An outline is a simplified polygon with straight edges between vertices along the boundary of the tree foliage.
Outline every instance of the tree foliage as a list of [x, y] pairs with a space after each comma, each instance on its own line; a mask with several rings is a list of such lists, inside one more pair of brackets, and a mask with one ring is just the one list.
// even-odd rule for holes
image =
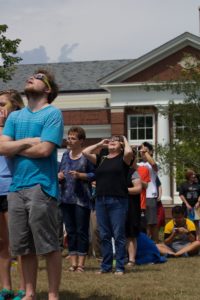
[[159, 91], [170, 91], [174, 94], [183, 95], [183, 102], [178, 104], [173, 101], [169, 102], [167, 108], [160, 107], [159, 111], [161, 113], [169, 118], [170, 126], [170, 143], [165, 145], [158, 145], [157, 151], [162, 165], [169, 170], [172, 171], [176, 170], [176, 174], [177, 182], [180, 182], [184, 177], [185, 169], [188, 168], [193, 169], [195, 172], [200, 173], [200, 61], [197, 59], [191, 59], [191, 55], [185, 55], [185, 62], [189, 62], [181, 69], [179, 79], [175, 81], [171, 80], [153, 88]]
[[19, 39], [12, 40], [7, 38], [4, 34], [7, 31], [8, 27], [7, 25], [0, 25], [0, 63], [1, 61], [0, 70], [0, 78], [4, 81], [10, 80], [13, 72], [15, 68], [15, 64], [17, 64], [21, 59], [21, 58], [16, 56], [17, 52], [17, 49], [19, 45], [21, 40]]

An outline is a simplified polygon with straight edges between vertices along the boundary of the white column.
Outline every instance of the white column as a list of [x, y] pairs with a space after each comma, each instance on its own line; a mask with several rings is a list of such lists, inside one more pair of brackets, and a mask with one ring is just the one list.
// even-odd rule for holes
[[[169, 143], [169, 121], [168, 117], [164, 116], [159, 113], [158, 114], [158, 128], [157, 132], [158, 136], [158, 144], [164, 145]], [[163, 169], [161, 164], [158, 174], [162, 184], [162, 200], [163, 204], [170, 204], [172, 203], [172, 199], [170, 195], [170, 175], [169, 173], [165, 173]]]

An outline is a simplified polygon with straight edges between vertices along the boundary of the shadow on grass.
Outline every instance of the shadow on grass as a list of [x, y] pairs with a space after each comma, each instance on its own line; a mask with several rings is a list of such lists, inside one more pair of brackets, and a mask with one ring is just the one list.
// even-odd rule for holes
[[[98, 299], [107, 300], [112, 299], [112, 295], [101, 296], [101, 295], [94, 294], [86, 297], [87, 298], [80, 297], [80, 295], [76, 293], [74, 293], [62, 291], [62, 292], [59, 293], [59, 299], [62, 300], [67, 300], [65, 299], [74, 300], [81, 299], [98, 300]], [[44, 300], [48, 299], [48, 293], [44, 292], [39, 292], [41, 293], [37, 293], [37, 300]]]

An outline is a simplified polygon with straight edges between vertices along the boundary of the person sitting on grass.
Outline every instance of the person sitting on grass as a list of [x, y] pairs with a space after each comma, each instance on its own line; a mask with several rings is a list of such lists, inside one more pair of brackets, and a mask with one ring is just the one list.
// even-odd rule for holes
[[172, 208], [172, 219], [166, 225], [164, 229], [164, 244], [156, 244], [161, 254], [166, 254], [171, 255], [176, 257], [183, 256], [190, 256], [198, 254], [200, 246], [200, 241], [196, 240], [196, 231], [195, 224], [189, 219], [184, 217], [184, 210], [182, 206], [176, 206]]

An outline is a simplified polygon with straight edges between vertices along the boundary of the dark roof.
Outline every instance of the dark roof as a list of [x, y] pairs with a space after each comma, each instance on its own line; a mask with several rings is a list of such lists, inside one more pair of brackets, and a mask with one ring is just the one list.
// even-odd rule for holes
[[33, 74], [35, 70], [43, 68], [48, 69], [54, 73], [57, 83], [58, 83], [60, 92], [69, 92], [88, 91], [103, 90], [96, 81], [107, 75], [127, 64], [134, 60], [123, 59], [125, 60], [114, 60], [96, 61], [74, 62], [61, 63], [43, 64], [36, 64], [18, 65], [13, 76], [12, 75], [12, 80], [5, 83], [0, 79], [0, 90], [9, 89], [16, 89], [20, 92], [23, 92], [26, 79], [32, 74]]

